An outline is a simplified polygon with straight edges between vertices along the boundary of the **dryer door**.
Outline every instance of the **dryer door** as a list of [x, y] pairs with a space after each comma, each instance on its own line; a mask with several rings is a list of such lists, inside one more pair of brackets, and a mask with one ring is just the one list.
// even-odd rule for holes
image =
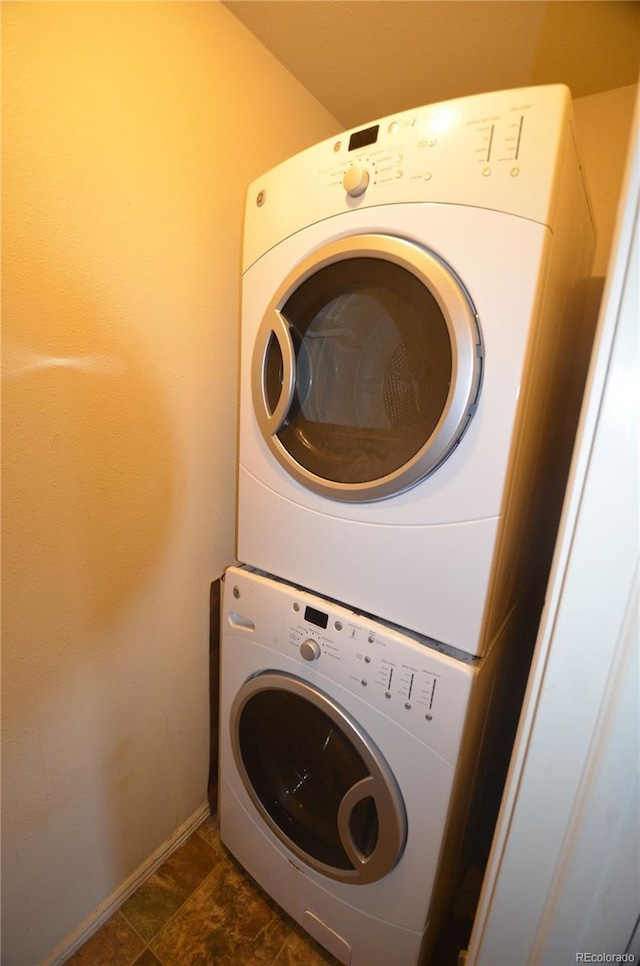
[[257, 337], [252, 365], [252, 397], [258, 425], [273, 455], [294, 479], [309, 489], [336, 500], [364, 502], [381, 499], [403, 491], [434, 471], [453, 452], [476, 409], [482, 374], [482, 343], [478, 321], [470, 298], [453, 272], [436, 256], [415, 243], [389, 236], [367, 235], [343, 239], [322, 248], [296, 269], [280, 288], [264, 316]]
[[248, 793], [262, 818], [292, 853], [308, 865], [332, 879], [347, 883], [362, 884], [377, 881], [393, 869], [403, 852], [406, 838], [406, 816], [403, 801], [392, 773], [378, 749], [352, 718], [329, 697], [303, 680], [281, 672], [264, 672], [246, 681], [236, 697], [230, 716], [231, 741], [235, 762]]

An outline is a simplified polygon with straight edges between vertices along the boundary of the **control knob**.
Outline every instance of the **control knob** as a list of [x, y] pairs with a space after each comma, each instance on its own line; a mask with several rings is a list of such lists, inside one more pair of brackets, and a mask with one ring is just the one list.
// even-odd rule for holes
[[353, 197], [361, 195], [367, 188], [370, 180], [368, 170], [364, 167], [354, 163], [346, 172], [343, 179], [343, 186], [347, 194]]
[[300, 645], [299, 649], [300, 653], [304, 660], [311, 662], [319, 658], [321, 654], [321, 649], [317, 641], [313, 639], [307, 639]]

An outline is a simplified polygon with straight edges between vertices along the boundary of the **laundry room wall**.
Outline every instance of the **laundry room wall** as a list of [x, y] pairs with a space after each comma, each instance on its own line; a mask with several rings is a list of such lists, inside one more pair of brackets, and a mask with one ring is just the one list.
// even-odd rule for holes
[[579, 147], [587, 178], [598, 235], [592, 275], [602, 279], [606, 273], [613, 235], [634, 111], [638, 109], [637, 99], [638, 85], [630, 85], [575, 99], [574, 104], [575, 125]]
[[218, 3], [6, 3], [2, 4], [4, 432], [3, 532], [3, 730], [2, 962], [9, 966], [33, 966], [45, 958], [119, 889], [130, 875], [205, 807], [208, 763], [208, 585], [234, 557], [236, 395], [240, 241], [245, 188], [262, 170], [339, 129], [337, 121]]

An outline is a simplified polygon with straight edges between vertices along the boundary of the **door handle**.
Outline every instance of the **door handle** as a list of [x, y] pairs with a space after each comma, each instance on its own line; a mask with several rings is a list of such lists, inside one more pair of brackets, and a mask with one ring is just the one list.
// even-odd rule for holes
[[[339, 805], [337, 818], [338, 832], [343, 848], [358, 874], [357, 881], [363, 883], [375, 881], [390, 871], [395, 865], [404, 847], [404, 830], [389, 796], [381, 793], [379, 781], [371, 774], [354, 784], [345, 794]], [[367, 856], [360, 850], [353, 838], [351, 827], [351, 817], [356, 806], [366, 798], [372, 798], [377, 812], [378, 830], [377, 840], [372, 852]]]
[[[258, 421], [265, 435], [275, 436], [281, 428], [292, 404], [296, 378], [295, 352], [288, 323], [284, 316], [276, 308], [267, 325], [262, 326], [261, 338], [257, 345], [257, 354], [254, 372], [254, 389], [258, 390], [254, 395]], [[271, 410], [268, 402], [266, 390], [266, 378], [267, 358], [271, 337], [275, 337], [280, 351], [282, 362], [282, 381], [281, 390], [275, 409]]]

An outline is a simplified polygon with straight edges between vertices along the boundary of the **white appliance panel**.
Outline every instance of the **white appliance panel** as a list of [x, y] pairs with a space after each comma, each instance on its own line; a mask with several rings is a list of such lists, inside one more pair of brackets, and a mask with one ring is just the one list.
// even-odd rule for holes
[[498, 518], [443, 525], [396, 527], [345, 520], [303, 508], [266, 487], [239, 467], [239, 498], [245, 508], [239, 531], [238, 554], [260, 568], [292, 582], [300, 581], [322, 594], [349, 602], [357, 601], [361, 608], [373, 614], [383, 611], [385, 618], [412, 629], [427, 628], [431, 638], [472, 653], [478, 648], [499, 522]]

